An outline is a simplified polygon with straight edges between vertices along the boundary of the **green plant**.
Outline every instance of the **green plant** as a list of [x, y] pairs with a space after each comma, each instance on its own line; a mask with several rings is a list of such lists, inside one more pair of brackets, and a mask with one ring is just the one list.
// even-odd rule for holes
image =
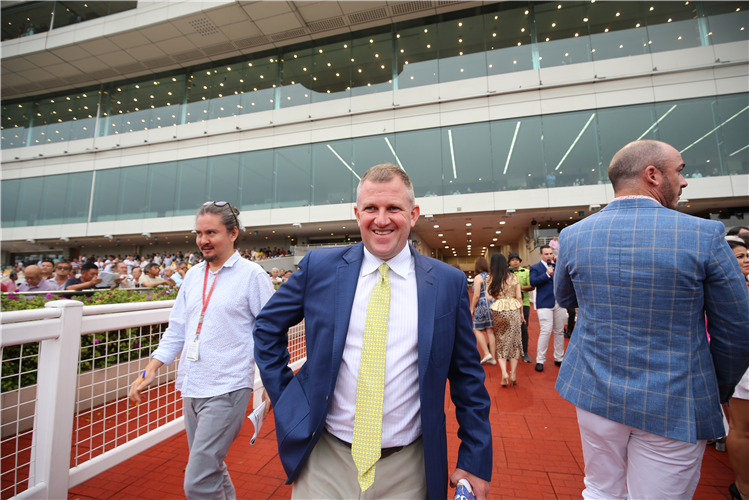
[[[79, 365], [79, 374], [97, 368], [103, 368], [149, 356], [157, 348], [161, 334], [169, 324], [158, 324], [146, 326], [85, 335], [81, 335]], [[51, 300], [78, 300], [87, 305], [96, 305], [171, 300], [176, 298], [178, 289], [155, 289], [140, 293], [127, 290], [107, 290], [95, 292], [91, 297], [79, 296], [63, 299], [53, 294], [28, 298], [12, 293], [3, 294], [0, 299], [2, 312], [42, 308]], [[2, 393], [36, 384], [39, 343], [34, 343], [3, 347], [2, 352], [2, 375], [0, 383]]]

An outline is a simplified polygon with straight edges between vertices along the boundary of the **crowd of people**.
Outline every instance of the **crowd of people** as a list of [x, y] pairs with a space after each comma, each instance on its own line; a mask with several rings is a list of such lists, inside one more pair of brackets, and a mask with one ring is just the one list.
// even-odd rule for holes
[[[95, 255], [84, 256], [67, 260], [60, 258], [51, 259], [46, 258], [27, 265], [22, 262], [17, 262], [7, 271], [7, 277], [0, 282], [0, 292], [42, 292], [86, 290], [96, 288], [124, 289], [164, 287], [180, 287], [187, 272], [192, 267], [204, 261], [203, 255], [199, 252], [168, 252], [158, 252], [142, 256], [136, 254], [99, 256]], [[244, 250], [241, 257], [250, 261], [261, 261], [291, 254], [285, 250], [265, 248], [258, 250], [254, 248]], [[275, 287], [287, 281], [293, 271], [275, 268], [269, 274]]]

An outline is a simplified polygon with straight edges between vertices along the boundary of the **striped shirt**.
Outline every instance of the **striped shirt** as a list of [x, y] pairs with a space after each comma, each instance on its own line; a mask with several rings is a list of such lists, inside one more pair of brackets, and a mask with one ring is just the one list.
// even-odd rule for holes
[[[402, 251], [388, 261], [391, 290], [387, 340], [382, 432], [382, 448], [408, 445], [421, 435], [418, 362], [418, 296], [414, 260], [407, 244]], [[327, 431], [344, 441], [352, 443], [356, 401], [356, 394], [367, 307], [370, 295], [379, 278], [378, 268], [384, 261], [371, 254], [365, 247], [362, 265], [352, 308], [346, 342], [330, 409], [326, 421]]]

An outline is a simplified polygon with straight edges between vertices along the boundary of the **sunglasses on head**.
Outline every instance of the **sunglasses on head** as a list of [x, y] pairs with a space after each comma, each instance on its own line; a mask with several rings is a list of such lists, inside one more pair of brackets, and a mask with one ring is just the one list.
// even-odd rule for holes
[[225, 206], [229, 206], [231, 212], [235, 220], [237, 228], [239, 229], [239, 225], [238, 220], [234, 211], [231, 207], [228, 202], [224, 201], [208, 201], [203, 204], [203, 206], [205, 206], [214, 205], [218, 207], [222, 208]]

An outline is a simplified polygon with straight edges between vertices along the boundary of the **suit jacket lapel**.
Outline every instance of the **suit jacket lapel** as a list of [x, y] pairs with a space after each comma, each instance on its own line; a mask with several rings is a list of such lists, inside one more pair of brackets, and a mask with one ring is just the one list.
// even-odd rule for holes
[[429, 261], [411, 247], [411, 252], [414, 257], [418, 299], [418, 354], [420, 388], [427, 369], [432, 349], [437, 288], [437, 278]]
[[360, 243], [351, 247], [349, 251], [345, 253], [337, 268], [335, 290], [334, 331], [332, 355], [332, 366], [339, 367], [341, 362], [351, 315], [352, 308], [363, 258], [363, 245]]

